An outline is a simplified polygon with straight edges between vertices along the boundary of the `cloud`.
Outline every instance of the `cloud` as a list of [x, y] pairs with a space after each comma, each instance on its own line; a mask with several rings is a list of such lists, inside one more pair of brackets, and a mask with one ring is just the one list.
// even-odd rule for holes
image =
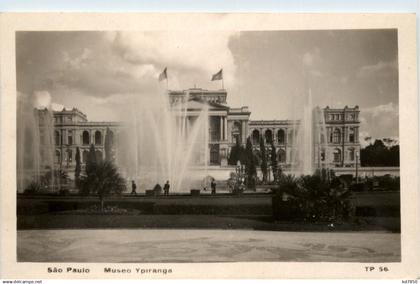
[[372, 137], [373, 141], [375, 139], [392, 138], [398, 140], [399, 134], [399, 109], [397, 104], [391, 103], [380, 105], [374, 107], [366, 108], [362, 108], [360, 112], [360, 132], [359, 134], [362, 145], [367, 144], [364, 140], [365, 137]]
[[108, 35], [107, 39], [112, 43], [113, 49], [125, 62], [128, 62], [135, 66], [149, 65], [155, 67], [155, 78], [164, 67], [168, 67], [168, 75], [175, 85], [181, 85], [178, 87], [191, 87], [191, 77], [199, 82], [204, 81], [209, 81], [212, 74], [217, 72], [220, 68], [224, 68], [224, 79], [230, 85], [234, 83], [234, 75], [236, 68], [229, 44], [231, 37], [240, 35], [234, 32], [220, 31], [215, 32], [209, 31], [181, 31], [179, 32], [119, 32], [112, 35]]
[[391, 72], [398, 72], [398, 65], [396, 60], [392, 60], [394, 61], [380, 61], [375, 64], [371, 65], [365, 65], [359, 68], [357, 72], [357, 77], [361, 78], [368, 77], [375, 75], [385, 76], [389, 76]]
[[322, 61], [321, 52], [319, 48], [318, 47], [314, 47], [313, 49], [304, 53], [302, 57], [302, 61], [303, 67], [311, 76], [320, 78], [325, 76], [325, 74], [319, 69], [321, 65]]
[[[253, 118], [272, 119], [297, 117], [301, 107], [299, 103], [307, 92], [301, 68], [306, 68], [308, 83], [311, 87], [314, 104], [322, 106], [349, 105], [370, 106], [381, 105], [376, 109], [363, 109], [361, 113], [361, 126], [366, 133], [379, 138], [398, 136], [397, 114], [381, 115], [387, 112], [388, 103], [392, 101], [398, 109], [398, 81], [396, 35], [382, 40], [389, 31], [327, 31], [336, 37], [324, 37], [325, 31], [276, 31], [240, 32], [206, 31], [190, 33], [182, 30], [169, 32], [163, 31], [135, 32], [16, 32], [17, 90], [32, 95], [34, 90], [47, 91], [51, 94], [53, 102], [70, 107], [76, 107], [86, 112], [91, 120], [118, 120], [117, 112], [123, 110], [131, 95], [144, 96], [155, 94], [157, 90], [166, 88], [166, 82], [158, 83], [157, 76], [167, 65], [170, 89], [182, 89], [195, 86], [211, 89], [220, 89], [221, 82], [210, 82], [211, 75], [224, 67], [225, 85], [228, 90], [228, 102], [230, 106], [249, 105]], [[389, 120], [392, 126], [387, 127], [383, 121]]]
[[81, 69], [82, 67], [87, 65], [91, 56], [92, 51], [88, 48], [84, 48], [81, 53], [80, 55], [72, 57], [67, 51], [62, 51], [63, 56], [63, 60], [64, 62], [69, 68], [74, 69]]
[[[18, 47], [17, 54], [18, 89], [23, 92], [31, 93], [35, 90], [48, 90], [60, 99], [67, 93], [76, 92], [96, 97], [107, 97], [115, 94], [134, 93], [152, 93], [165, 84], [159, 84], [157, 77], [164, 67], [168, 67], [169, 85], [170, 89], [189, 88], [196, 84], [200, 87], [211, 88], [218, 86], [217, 82], [210, 82], [211, 75], [217, 72], [220, 68], [224, 68], [224, 80], [226, 85], [233, 86], [236, 69], [232, 54], [229, 48], [229, 40], [238, 33], [219, 31], [210, 31], [190, 32], [180, 31], [168, 32], [156, 31], [154, 32], [95, 32], [43, 33], [37, 36], [33, 34], [20, 34], [17, 43]], [[34, 49], [27, 49], [28, 45]]]

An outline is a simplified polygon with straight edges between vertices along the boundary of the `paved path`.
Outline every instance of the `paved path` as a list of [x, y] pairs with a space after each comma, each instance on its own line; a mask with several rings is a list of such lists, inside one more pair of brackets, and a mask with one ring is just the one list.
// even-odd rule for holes
[[219, 262], [252, 261], [339, 262], [400, 262], [400, 234], [377, 232], [337, 233], [291, 232], [256, 231], [248, 230], [192, 230], [116, 229], [96, 230], [26, 230], [17, 232], [18, 256], [18, 261], [27, 262], [131, 262], [135, 263], [148, 262]]

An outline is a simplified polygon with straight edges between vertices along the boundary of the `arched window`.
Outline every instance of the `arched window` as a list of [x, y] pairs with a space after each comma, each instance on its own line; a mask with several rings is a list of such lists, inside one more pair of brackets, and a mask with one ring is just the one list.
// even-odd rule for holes
[[283, 129], [279, 129], [281, 130], [278, 130], [277, 137], [278, 143], [280, 144], [284, 144], [285, 142], [285, 131]]
[[82, 162], [85, 163], [87, 162], [88, 158], [88, 151], [86, 150], [84, 150], [82, 156]]
[[95, 153], [96, 158], [96, 162], [102, 162], [103, 158], [102, 153], [100, 150], [96, 150]]
[[273, 139], [272, 131], [269, 129], [265, 131], [265, 136], [266, 144], [271, 144], [273, 141], [272, 137]]
[[258, 130], [256, 128], [254, 131], [253, 129], [252, 136], [252, 141], [254, 145], [258, 145], [260, 137], [260, 134]]
[[286, 154], [285, 150], [281, 149], [279, 149], [278, 154], [278, 161], [281, 163], [285, 163], [286, 161]]
[[350, 128], [349, 131], [349, 142], [353, 143], [354, 141], [355, 143], [355, 130], [354, 128]]
[[72, 163], [73, 158], [72, 155], [72, 151], [73, 150], [69, 149], [65, 152], [67, 152], [67, 159], [66, 157], [67, 161], [67, 165], [68, 164]]
[[55, 131], [54, 134], [55, 141], [55, 145], [60, 145], [60, 135], [59, 131]]
[[101, 145], [102, 143], [102, 135], [100, 131], [96, 131], [95, 134], [95, 145]]
[[232, 137], [232, 141], [235, 143], [237, 142], [241, 143], [241, 123], [239, 121], [235, 121], [233, 124], [231, 132]]
[[341, 133], [340, 129], [336, 128], [333, 133], [332, 142], [335, 143], [341, 143]]
[[55, 162], [56, 164], [60, 164], [61, 162], [61, 154], [59, 150], [56, 150], [55, 153]]
[[337, 148], [334, 151], [334, 162], [339, 163], [337, 162], [341, 162], [342, 158], [341, 157], [341, 150]]
[[82, 138], [83, 145], [89, 145], [90, 143], [90, 136], [88, 131], [83, 131]]
[[354, 161], [355, 159], [355, 150], [352, 148], [350, 148], [349, 151], [349, 159], [350, 161]]

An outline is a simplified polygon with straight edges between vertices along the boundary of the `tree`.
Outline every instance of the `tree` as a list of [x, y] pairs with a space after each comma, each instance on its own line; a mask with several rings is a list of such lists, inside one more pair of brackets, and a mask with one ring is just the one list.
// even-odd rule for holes
[[394, 166], [400, 166], [400, 158], [399, 149], [399, 145], [394, 145], [389, 149], [390, 155], [391, 165]]
[[91, 163], [90, 161], [89, 170], [86, 166], [86, 175], [82, 176], [79, 183], [80, 193], [84, 195], [97, 194], [100, 200], [100, 206], [102, 212], [104, 208], [104, 200], [106, 196], [114, 194], [120, 194], [124, 191], [126, 187], [126, 183], [124, 178], [119, 174], [116, 166], [112, 162], [106, 161], [95, 163]]
[[267, 162], [267, 156], [265, 147], [264, 138], [262, 137], [260, 137], [260, 142], [261, 160], [261, 169], [263, 176], [263, 182], [266, 182], [267, 180], [268, 169]]
[[247, 139], [245, 151], [245, 170], [247, 177], [247, 184], [248, 188], [255, 188], [256, 172], [256, 161], [255, 157], [253, 153], [252, 145], [250, 137], [247, 138]]
[[278, 175], [278, 167], [277, 160], [276, 149], [273, 143], [271, 143], [271, 164], [273, 176], [274, 181], [277, 181]]
[[388, 138], [384, 138], [383, 140], [376, 139], [373, 144], [371, 144], [362, 149], [360, 154], [361, 166], [380, 166], [384, 167], [389, 166], [399, 166], [399, 145], [395, 145], [396, 141], [392, 139]]
[[104, 146], [105, 156], [105, 160], [108, 161], [112, 161], [114, 160], [113, 153], [113, 135], [109, 128], [106, 129], [106, 130]]
[[81, 163], [80, 150], [78, 146], [76, 149], [75, 159], [76, 163], [75, 172], [75, 179], [76, 185], [80, 177], [81, 169]]
[[238, 141], [237, 139], [235, 146], [232, 147], [229, 155], [228, 162], [229, 165], [236, 165], [237, 162], [239, 158], [239, 152], [240, 146]]
[[95, 148], [93, 144], [91, 144], [90, 147], [87, 157], [86, 165], [85, 170], [86, 168], [86, 173], [88, 174], [90, 170], [94, 168], [94, 167], [97, 163], [96, 156]]
[[239, 159], [243, 165], [244, 163], [245, 165], [246, 159], [245, 149], [240, 145], [239, 140], [236, 140], [236, 144], [231, 149], [228, 161], [229, 166], [230, 165], [236, 165]]

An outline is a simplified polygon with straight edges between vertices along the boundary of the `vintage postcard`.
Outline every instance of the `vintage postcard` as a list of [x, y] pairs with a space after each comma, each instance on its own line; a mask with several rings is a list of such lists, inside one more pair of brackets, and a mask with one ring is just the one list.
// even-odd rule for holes
[[1, 110], [1, 278], [61, 279], [102, 278], [136, 279], [161, 278], [388, 278], [415, 279], [419, 274], [418, 114], [417, 90], [416, 23], [415, 14], [222, 14], [177, 13], [142, 14], [60, 13], [9, 14], [0, 14]]

